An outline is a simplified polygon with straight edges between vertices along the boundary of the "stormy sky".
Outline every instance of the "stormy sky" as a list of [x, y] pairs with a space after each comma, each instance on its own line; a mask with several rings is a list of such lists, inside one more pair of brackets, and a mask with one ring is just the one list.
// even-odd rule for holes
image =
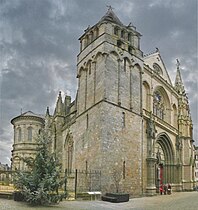
[[176, 59], [180, 59], [182, 78], [188, 95], [194, 127], [194, 139], [198, 146], [198, 118], [197, 114], [198, 94], [197, 77], [198, 71], [197, 56], [198, 58], [197, 43], [197, 0], [106, 0], [8, 0], [0, 0], [0, 162], [10, 164], [11, 153], [13, 141], [13, 130], [10, 120], [16, 116], [20, 115], [21, 111], [25, 112], [29, 110], [39, 114], [44, 114], [48, 105], [52, 114], [59, 90], [66, 94], [70, 94], [74, 100], [77, 86], [76, 71], [76, 57], [79, 52], [79, 38], [87, 27], [96, 24], [107, 11], [107, 5], [111, 5], [119, 19], [127, 26], [131, 21], [142, 35], [141, 40], [141, 50], [146, 54], [155, 51], [155, 47], [159, 48], [163, 60], [173, 83], [175, 78], [176, 70]]

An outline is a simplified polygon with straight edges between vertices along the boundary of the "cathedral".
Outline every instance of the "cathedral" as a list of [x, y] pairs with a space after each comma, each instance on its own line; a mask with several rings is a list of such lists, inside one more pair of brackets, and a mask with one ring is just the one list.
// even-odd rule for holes
[[12, 168], [25, 169], [24, 158], [34, 157], [36, 150], [35, 138], [43, 128], [47, 129], [53, 140], [50, 150], [56, 153], [62, 165], [62, 170], [101, 170], [101, 193], [116, 191], [115, 175], [119, 176], [120, 191], [135, 196], [146, 194], [155, 195], [161, 184], [171, 183], [173, 191], [193, 190], [194, 181], [194, 161], [193, 126], [190, 113], [188, 98], [182, 80], [179, 60], [176, 61], [176, 68], [175, 84], [172, 83], [158, 49], [150, 54], [144, 55], [140, 48], [140, 41], [141, 35], [132, 24], [124, 25], [110, 7], [104, 16], [93, 26], [86, 29], [80, 39], [80, 51], [77, 57], [77, 74], [78, 86], [74, 102], [69, 95], [64, 96], [59, 92], [54, 112], [50, 114], [48, 107], [45, 116], [37, 115], [30, 111], [23, 113], [11, 120], [14, 128], [14, 140], [12, 154]]

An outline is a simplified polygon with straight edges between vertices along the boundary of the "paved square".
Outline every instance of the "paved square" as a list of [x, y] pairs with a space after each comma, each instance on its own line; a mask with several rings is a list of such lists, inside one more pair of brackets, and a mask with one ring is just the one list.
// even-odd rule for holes
[[25, 203], [13, 201], [13, 200], [0, 199], [0, 210], [57, 210], [198, 210], [198, 192], [183, 192], [181, 193], [174, 193], [171, 195], [160, 195], [152, 197], [148, 197], [136, 198], [130, 199], [130, 201], [125, 203], [112, 203], [101, 201], [63, 201], [58, 205], [47, 207], [32, 207], [25, 204]]

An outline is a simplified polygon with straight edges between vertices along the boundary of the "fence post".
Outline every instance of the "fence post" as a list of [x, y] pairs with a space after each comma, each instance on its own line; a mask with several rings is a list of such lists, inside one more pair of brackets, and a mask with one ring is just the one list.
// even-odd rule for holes
[[101, 190], [101, 170], [99, 174], [100, 180], [100, 192]]
[[77, 177], [78, 179], [77, 174], [77, 170], [76, 168], [75, 175], [75, 199], [77, 199]]

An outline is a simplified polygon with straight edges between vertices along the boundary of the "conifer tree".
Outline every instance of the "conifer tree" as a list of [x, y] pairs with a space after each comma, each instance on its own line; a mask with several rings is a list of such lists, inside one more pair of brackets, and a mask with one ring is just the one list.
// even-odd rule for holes
[[33, 205], [41, 205], [52, 204], [57, 203], [62, 200], [63, 197], [65, 197], [65, 192], [60, 195], [59, 190], [63, 183], [63, 179], [60, 178], [61, 167], [55, 155], [55, 154], [49, 152], [50, 138], [44, 131], [38, 138], [38, 148], [36, 156], [34, 160], [28, 159], [24, 160], [26, 163], [29, 169], [28, 171], [17, 171], [14, 181], [15, 187], [20, 191], [23, 196], [24, 200], [25, 201]]

